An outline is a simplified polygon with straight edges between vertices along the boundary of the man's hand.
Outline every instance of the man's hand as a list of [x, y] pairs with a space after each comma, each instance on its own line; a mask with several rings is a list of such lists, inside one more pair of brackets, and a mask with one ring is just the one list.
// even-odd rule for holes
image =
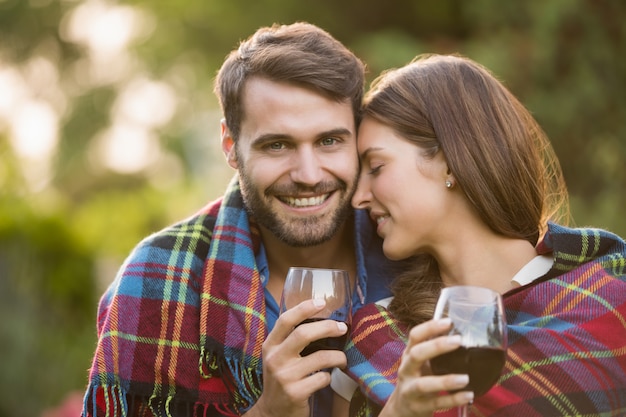
[[332, 320], [325, 320], [299, 325], [305, 319], [311, 317], [324, 308], [325, 302], [321, 300], [307, 300], [282, 314], [277, 321], [275, 327], [269, 334], [262, 347], [263, 369], [263, 393], [257, 402], [244, 416], [249, 417], [309, 417], [309, 397], [315, 392], [330, 384], [330, 373], [319, 370], [346, 366], [346, 357], [342, 350], [321, 350], [304, 357], [300, 356], [300, 352], [311, 342], [323, 338], [340, 336], [346, 333], [348, 327], [343, 323]]

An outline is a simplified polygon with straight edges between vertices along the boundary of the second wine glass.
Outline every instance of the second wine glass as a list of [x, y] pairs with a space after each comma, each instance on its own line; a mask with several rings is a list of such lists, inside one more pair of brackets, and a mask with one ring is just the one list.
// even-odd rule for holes
[[[453, 351], [431, 359], [430, 363], [433, 374], [440, 375], [453, 373], [469, 375], [469, 384], [463, 390], [473, 391], [476, 397], [483, 395], [497, 382], [504, 366], [507, 346], [506, 319], [500, 294], [487, 288], [471, 286], [451, 286], [443, 289], [436, 305], [434, 319], [449, 318], [452, 322], [452, 327], [449, 334], [460, 335], [462, 339], [461, 347]], [[468, 407], [464, 406], [459, 409], [459, 416], [466, 417], [468, 412]]]

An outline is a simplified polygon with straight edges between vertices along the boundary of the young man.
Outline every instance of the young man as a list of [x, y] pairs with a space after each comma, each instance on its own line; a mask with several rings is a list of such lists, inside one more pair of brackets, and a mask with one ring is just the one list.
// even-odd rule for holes
[[316, 392], [313, 415], [330, 416], [329, 373], [321, 370], [346, 365], [344, 352], [325, 350], [302, 358], [299, 353], [313, 340], [341, 335], [347, 329], [330, 320], [294, 327], [323, 307], [309, 300], [279, 317], [277, 303], [290, 265], [347, 269], [353, 279], [355, 310], [365, 302], [386, 297], [391, 264], [382, 255], [380, 244], [365, 213], [349, 207], [357, 181], [356, 125], [363, 92], [364, 68], [359, 59], [326, 32], [308, 23], [261, 28], [228, 56], [218, 74], [215, 89], [225, 117], [221, 125], [222, 147], [228, 162], [238, 173], [221, 198], [205, 207], [198, 214], [145, 239], [133, 251], [100, 302], [98, 314], [98, 341], [85, 400], [84, 416], [106, 415], [309, 416], [309, 397]]

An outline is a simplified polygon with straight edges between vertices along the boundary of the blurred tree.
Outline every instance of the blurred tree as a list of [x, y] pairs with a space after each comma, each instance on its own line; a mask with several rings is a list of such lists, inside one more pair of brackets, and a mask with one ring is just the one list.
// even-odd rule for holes
[[[483, 40], [491, 51], [478, 60], [495, 70], [530, 109], [551, 138], [562, 165], [571, 192], [574, 219], [578, 225], [588, 224], [613, 230], [623, 235], [626, 231], [626, 223], [617, 211], [626, 204], [626, 174], [622, 161], [626, 154], [626, 128], [623, 123], [626, 117], [626, 61], [621, 52], [626, 44], [626, 29], [622, 23], [626, 13], [626, 3], [618, 1], [571, 0], [549, 2], [493, 2], [486, 0], [471, 3], [474, 9], [467, 9], [476, 25], [477, 33], [482, 33], [475, 41]], [[476, 45], [472, 48], [475, 52], [481, 48]]]
[[2, 273], [0, 284], [0, 355], [2, 359], [0, 377], [0, 415], [14, 417], [37, 416], [43, 404], [53, 404], [65, 393], [84, 385], [86, 364], [90, 361], [89, 347], [93, 345], [93, 324], [95, 297], [93, 274], [93, 258], [88, 249], [79, 242], [62, 213], [46, 213], [22, 200], [3, 196], [0, 200], [0, 269]]

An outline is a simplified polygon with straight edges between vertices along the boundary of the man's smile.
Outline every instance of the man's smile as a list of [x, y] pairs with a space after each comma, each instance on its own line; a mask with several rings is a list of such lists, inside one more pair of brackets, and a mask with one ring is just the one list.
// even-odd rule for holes
[[310, 207], [318, 206], [322, 204], [330, 197], [331, 193], [326, 193], [321, 195], [308, 197], [300, 197], [280, 196], [276, 196], [279, 200], [290, 206], [299, 208]]

